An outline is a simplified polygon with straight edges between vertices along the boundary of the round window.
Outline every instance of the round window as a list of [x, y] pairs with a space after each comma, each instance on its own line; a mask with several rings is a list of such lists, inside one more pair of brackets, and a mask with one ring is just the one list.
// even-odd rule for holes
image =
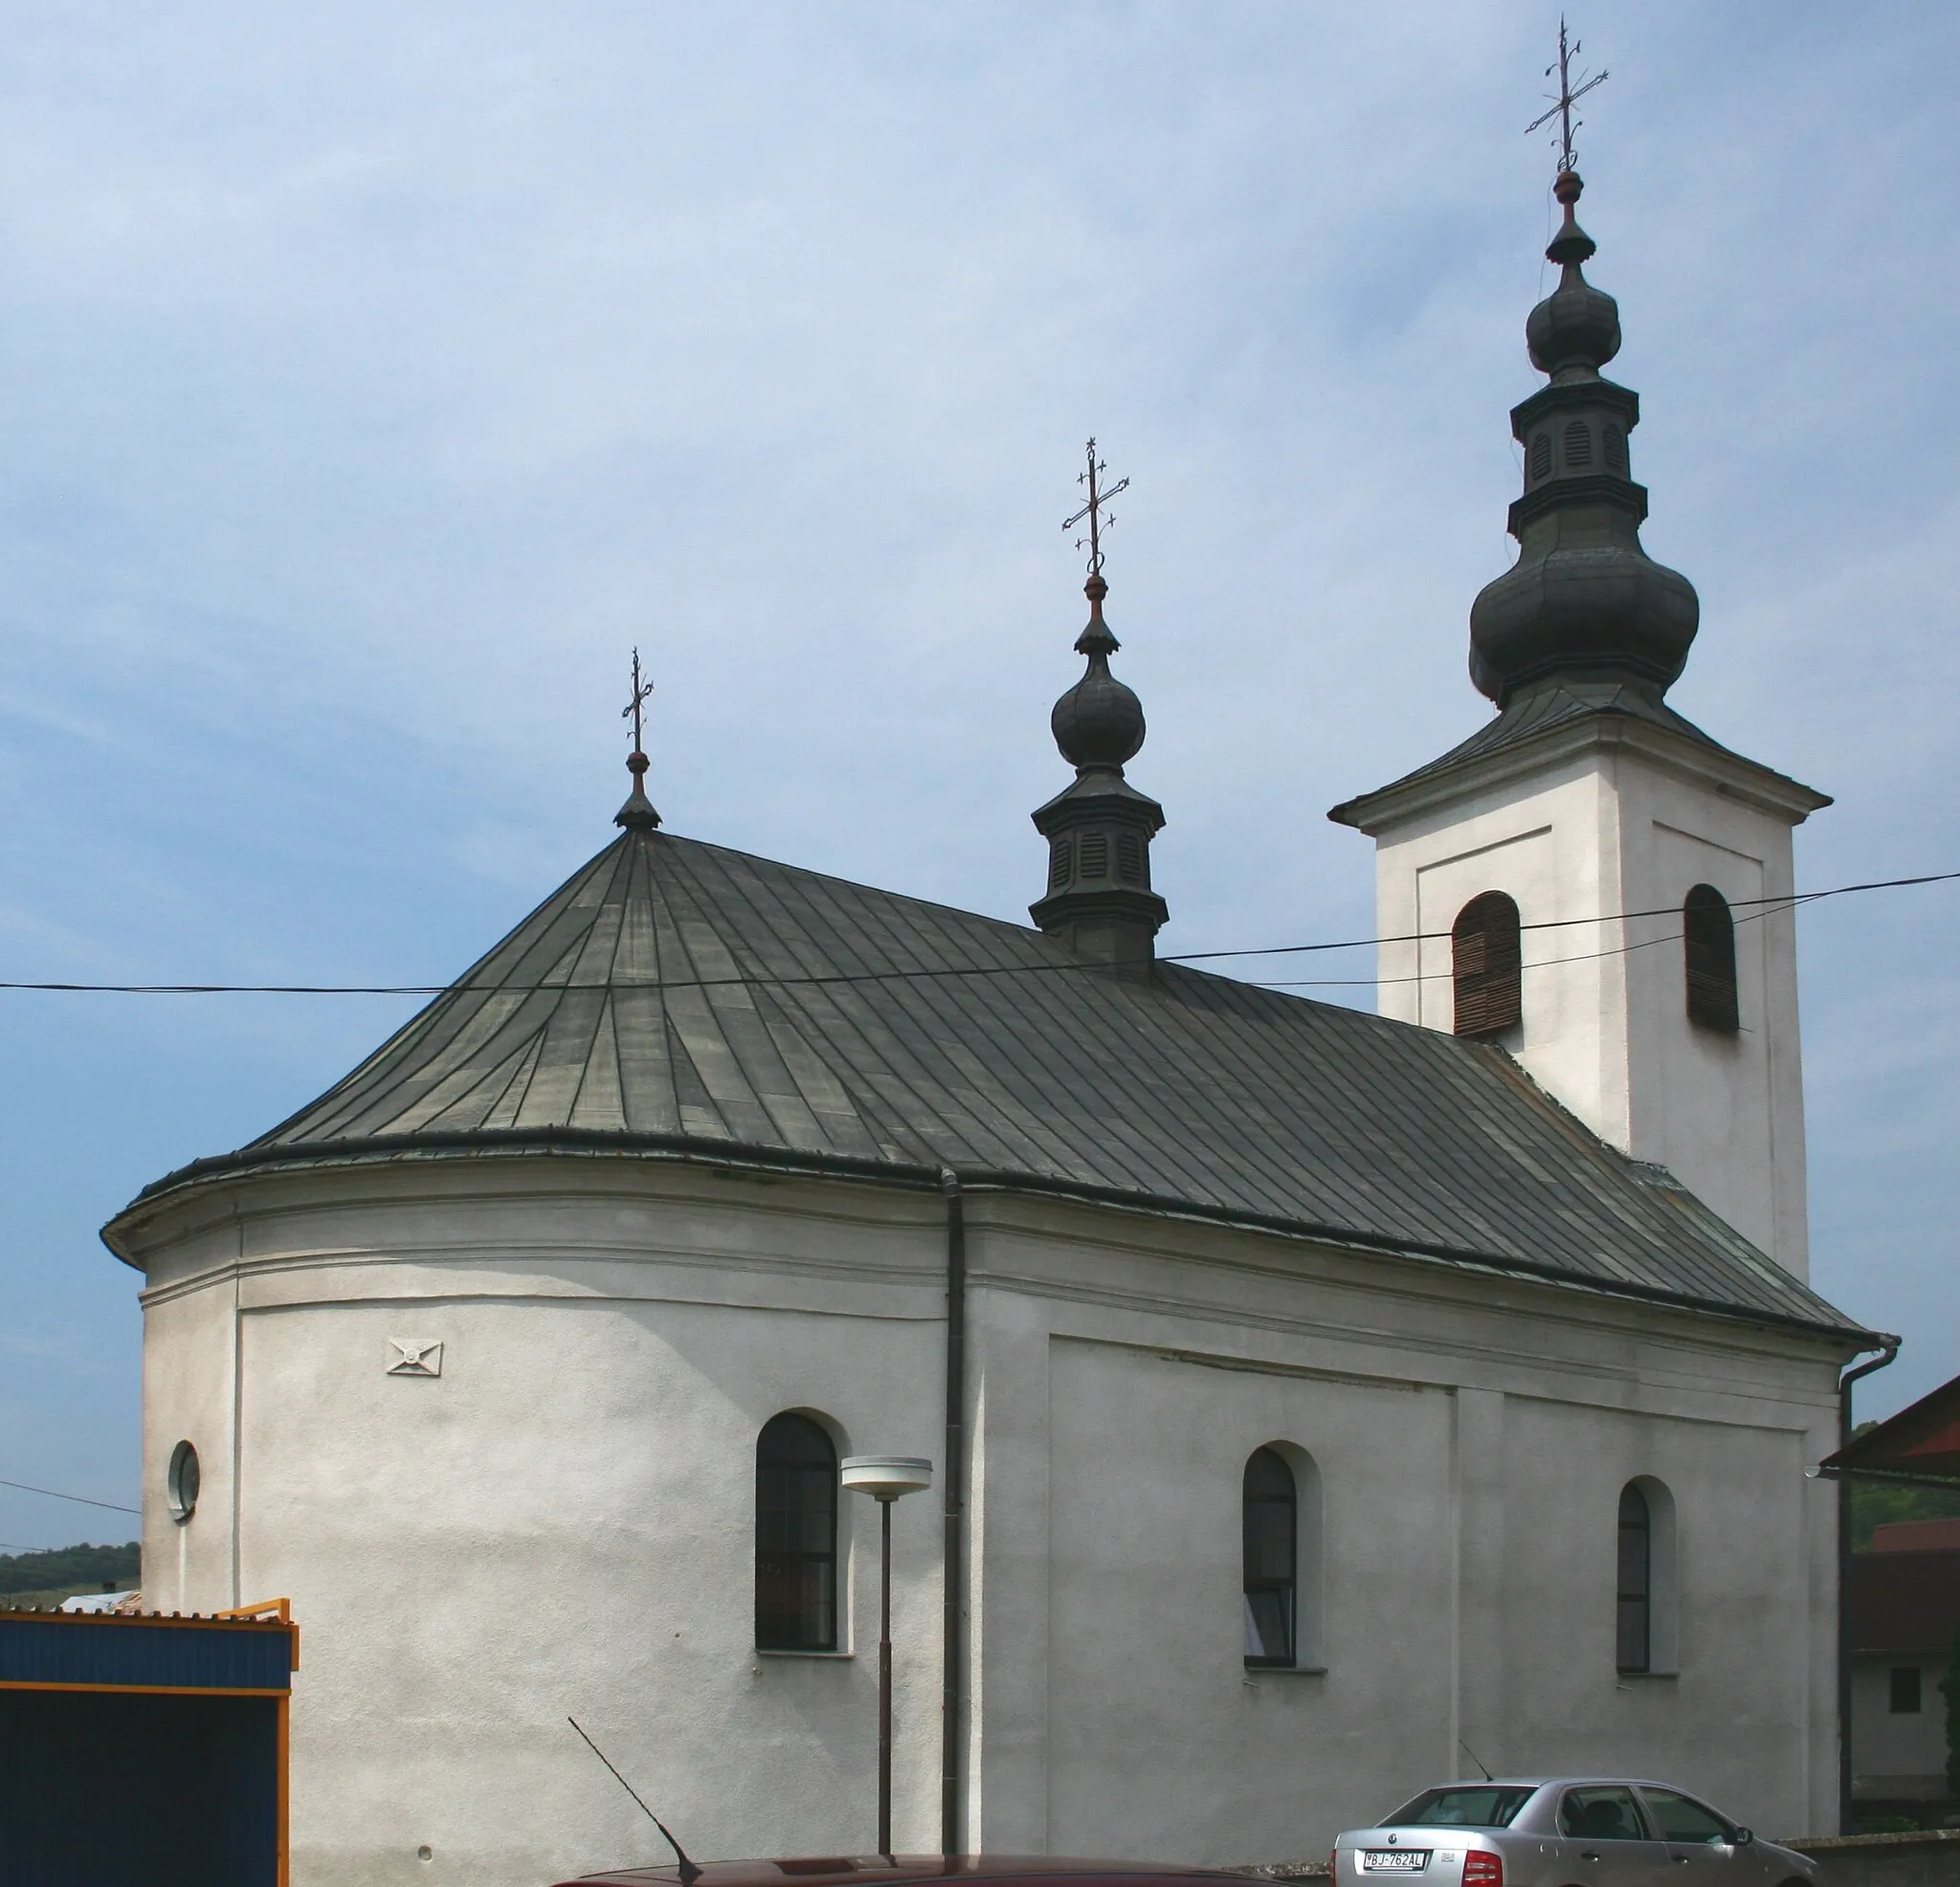
[[200, 1468], [195, 1447], [189, 1440], [181, 1440], [172, 1451], [167, 1476], [167, 1493], [171, 1515], [179, 1523], [188, 1521], [196, 1509], [200, 1487]]

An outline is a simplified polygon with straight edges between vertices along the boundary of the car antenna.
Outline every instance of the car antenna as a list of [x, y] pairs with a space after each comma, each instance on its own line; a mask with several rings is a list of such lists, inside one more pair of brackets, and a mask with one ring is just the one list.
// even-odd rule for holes
[[640, 1797], [574, 1718], [568, 1716], [568, 1720], [588, 1745], [659, 1831], [678, 1857], [679, 1877], [682, 1887], [692, 1887], [692, 1883], [701, 1876], [702, 1870], [689, 1858], [672, 1832]]
[[1459, 1738], [1459, 1744], [1470, 1756], [1472, 1761], [1481, 1772], [1483, 1779], [1487, 1782], [1493, 1780], [1492, 1774], [1467, 1743]]

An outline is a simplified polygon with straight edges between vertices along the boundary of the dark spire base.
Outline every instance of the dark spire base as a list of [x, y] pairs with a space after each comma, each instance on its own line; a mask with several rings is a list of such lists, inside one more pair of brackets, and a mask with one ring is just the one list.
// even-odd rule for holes
[[1084, 965], [1132, 981], [1148, 982], [1154, 973], [1154, 936], [1168, 918], [1168, 906], [1153, 893], [1113, 889], [1105, 892], [1073, 892], [1044, 899], [1031, 907], [1030, 915], [1041, 929]]
[[1125, 781], [1120, 767], [1093, 766], [1080, 769], [1076, 782], [1032, 815], [1036, 828], [1050, 842], [1049, 894], [1030, 908], [1035, 923], [1085, 963], [1140, 979], [1149, 976], [1155, 932], [1168, 921], [1168, 906], [1150, 888], [1149, 842], [1164, 823], [1161, 806]]
[[613, 824], [630, 831], [652, 832], [659, 828], [661, 821], [659, 815], [635, 781], [635, 788], [614, 817]]

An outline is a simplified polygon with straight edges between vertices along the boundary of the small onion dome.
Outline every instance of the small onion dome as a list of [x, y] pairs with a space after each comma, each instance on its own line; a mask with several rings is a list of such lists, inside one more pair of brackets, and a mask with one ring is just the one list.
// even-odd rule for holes
[[1530, 361], [1540, 371], [1555, 376], [1570, 368], [1595, 371], [1615, 357], [1622, 342], [1615, 299], [1586, 282], [1581, 265], [1594, 254], [1597, 246], [1576, 222], [1573, 208], [1583, 187], [1577, 175], [1567, 170], [1556, 179], [1555, 193], [1564, 207], [1564, 224], [1546, 251], [1547, 258], [1562, 266], [1562, 278], [1555, 292], [1530, 310], [1526, 330]]
[[1052, 732], [1063, 758], [1079, 767], [1102, 766], [1119, 768], [1141, 749], [1146, 734], [1145, 717], [1137, 695], [1109, 673], [1107, 656], [1121, 646], [1102, 619], [1101, 604], [1108, 587], [1098, 574], [1084, 588], [1092, 603], [1092, 617], [1074, 647], [1087, 657], [1087, 670], [1080, 681], [1057, 700], [1051, 716]]

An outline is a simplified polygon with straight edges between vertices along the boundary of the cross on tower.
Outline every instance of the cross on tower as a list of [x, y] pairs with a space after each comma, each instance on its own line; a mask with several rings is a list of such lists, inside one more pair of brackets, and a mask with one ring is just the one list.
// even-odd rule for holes
[[1111, 499], [1126, 490], [1130, 481], [1126, 477], [1104, 491], [1099, 481], [1107, 469], [1106, 463], [1098, 460], [1096, 440], [1091, 436], [1086, 443], [1087, 470], [1078, 477], [1078, 483], [1086, 487], [1089, 501], [1063, 522], [1062, 528], [1067, 531], [1086, 520], [1088, 523], [1088, 537], [1076, 540], [1076, 548], [1081, 548], [1086, 544], [1091, 551], [1087, 571], [1091, 578], [1100, 576], [1102, 561], [1100, 540], [1102, 530], [1113, 525], [1114, 517], [1103, 518], [1102, 509]]
[[1575, 90], [1571, 82], [1570, 65], [1581, 50], [1581, 43], [1574, 39], [1569, 45], [1567, 24], [1562, 14], [1559, 34], [1559, 55], [1555, 64], [1545, 69], [1548, 78], [1555, 73], [1559, 79], [1559, 93], [1553, 97], [1552, 106], [1526, 127], [1526, 135], [1534, 134], [1556, 118], [1560, 124], [1560, 172], [1567, 173], [1576, 171], [1573, 133], [1583, 123], [1572, 117], [1572, 107], [1578, 99], [1611, 77], [1605, 70], [1590, 78], [1583, 76]]
[[633, 730], [633, 749], [625, 763], [633, 779], [633, 788], [626, 803], [615, 816], [614, 823], [630, 831], [651, 832], [660, 825], [660, 817], [644, 795], [644, 778], [651, 766], [643, 750], [643, 706], [653, 692], [652, 684], [643, 680], [638, 651], [635, 647], [632, 659], [632, 698], [622, 712], [622, 719], [631, 720]]
[[[622, 711], [622, 719], [630, 719], [633, 723], [633, 755], [643, 760], [643, 737], [642, 715], [643, 704], [654, 693], [651, 683], [643, 683], [638, 652], [635, 646], [632, 657], [632, 699]], [[644, 771], [643, 766], [635, 771]]]

